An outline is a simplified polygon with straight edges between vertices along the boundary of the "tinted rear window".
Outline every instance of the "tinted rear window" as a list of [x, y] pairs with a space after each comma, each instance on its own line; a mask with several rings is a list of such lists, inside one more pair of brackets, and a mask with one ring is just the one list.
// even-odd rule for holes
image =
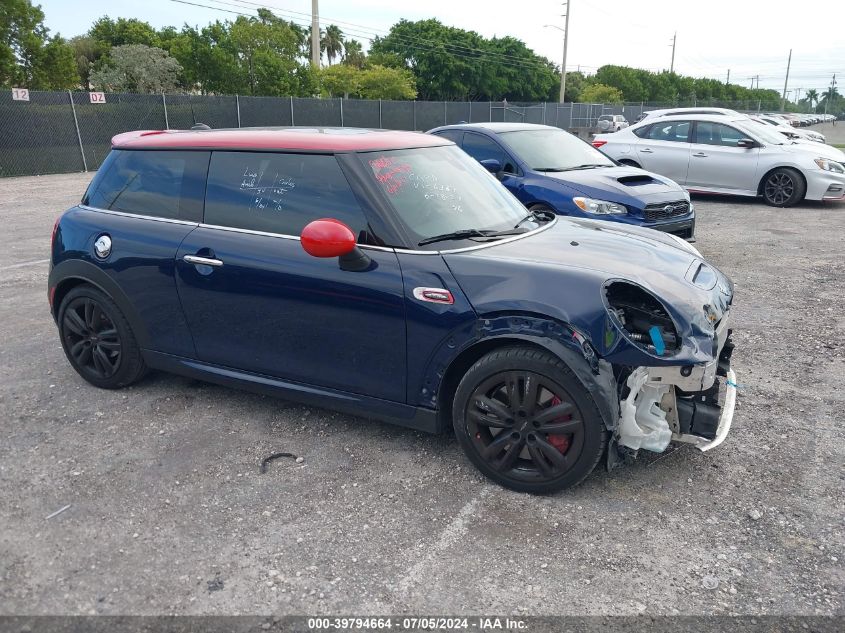
[[201, 218], [205, 181], [209, 158], [209, 152], [112, 150], [98, 171], [83, 200], [83, 204], [98, 208], [169, 219], [176, 219], [199, 222]]
[[239, 152], [213, 152], [209, 171], [204, 223], [215, 225], [297, 236], [308, 222], [322, 218], [333, 218], [345, 223], [358, 235], [368, 227], [365, 216], [335, 157], [327, 155]]

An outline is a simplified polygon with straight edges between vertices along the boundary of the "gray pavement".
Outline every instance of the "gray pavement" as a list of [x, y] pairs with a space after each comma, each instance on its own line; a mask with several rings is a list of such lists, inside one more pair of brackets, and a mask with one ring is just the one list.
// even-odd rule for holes
[[[845, 203], [807, 204], [788, 210], [768, 208], [759, 202], [726, 198], [698, 199], [698, 248], [736, 281], [734, 363], [742, 388], [733, 430], [725, 444], [708, 454], [682, 449], [608, 473], [599, 469], [579, 488], [547, 498], [522, 495], [490, 485], [466, 462], [452, 436], [432, 437], [366, 420], [158, 373], [124, 392], [97, 391], [77, 376], [65, 360], [46, 303], [46, 278], [50, 231], [57, 214], [80, 198], [89, 176], [67, 175], [0, 180], [0, 581], [0, 614], [311, 614], [315, 613], [684, 614], [843, 614], [845, 477], [842, 421], [845, 375], [845, 262], [842, 256]], [[258, 474], [259, 460], [275, 451], [291, 451], [305, 459], [272, 462], [268, 474]]]

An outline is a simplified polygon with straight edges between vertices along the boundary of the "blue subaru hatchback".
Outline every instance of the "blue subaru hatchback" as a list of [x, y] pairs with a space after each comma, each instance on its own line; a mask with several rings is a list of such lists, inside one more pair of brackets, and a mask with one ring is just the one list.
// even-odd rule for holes
[[429, 133], [450, 139], [497, 176], [506, 187], [527, 207], [534, 210], [550, 210], [563, 215], [607, 220], [661, 230], [694, 242], [695, 216], [689, 194], [675, 182], [662, 176], [636, 168], [619, 164], [584, 141], [556, 127], [519, 123], [477, 123], [446, 126], [433, 129]]
[[59, 217], [53, 232], [48, 298], [68, 362], [88, 382], [103, 389], [133, 385], [151, 368], [267, 393], [432, 432], [451, 427], [469, 459], [488, 477], [512, 489], [542, 493], [577, 484], [601, 461], [613, 467], [641, 450], [664, 451], [671, 441], [692, 443], [704, 452], [724, 441], [732, 422], [734, 395], [729, 319], [733, 284], [686, 242], [674, 236], [628, 225], [530, 212], [484, 169], [447, 139], [407, 132], [297, 128], [275, 129], [134, 132], [114, 137], [113, 148], [79, 203]]

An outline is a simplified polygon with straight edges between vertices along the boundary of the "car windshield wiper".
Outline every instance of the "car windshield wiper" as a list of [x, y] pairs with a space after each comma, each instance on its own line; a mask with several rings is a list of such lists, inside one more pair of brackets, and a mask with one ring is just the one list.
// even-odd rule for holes
[[421, 246], [441, 241], [456, 240], [479, 237], [486, 238], [490, 238], [511, 235], [515, 235], [525, 232], [511, 230], [503, 231], [472, 229], [461, 230], [434, 236], [419, 241], [417, 246]]
[[531, 219], [542, 221], [551, 221], [555, 216], [554, 212], [547, 210], [532, 210], [513, 227], [515, 229], [519, 228], [521, 224]]

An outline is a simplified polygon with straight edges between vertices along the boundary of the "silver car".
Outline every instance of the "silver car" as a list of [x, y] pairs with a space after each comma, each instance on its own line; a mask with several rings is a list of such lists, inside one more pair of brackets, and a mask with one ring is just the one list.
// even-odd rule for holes
[[780, 207], [792, 206], [803, 200], [836, 200], [845, 198], [845, 152], [827, 145], [791, 142], [774, 129], [752, 121], [745, 116], [695, 114], [647, 119], [631, 127], [612, 134], [598, 134], [594, 136], [593, 145], [615, 160], [666, 176], [693, 192], [728, 194], [747, 196], [762, 196], [767, 204]]
[[614, 132], [625, 128], [630, 125], [623, 115], [601, 115], [596, 122], [596, 127], [603, 132]]

